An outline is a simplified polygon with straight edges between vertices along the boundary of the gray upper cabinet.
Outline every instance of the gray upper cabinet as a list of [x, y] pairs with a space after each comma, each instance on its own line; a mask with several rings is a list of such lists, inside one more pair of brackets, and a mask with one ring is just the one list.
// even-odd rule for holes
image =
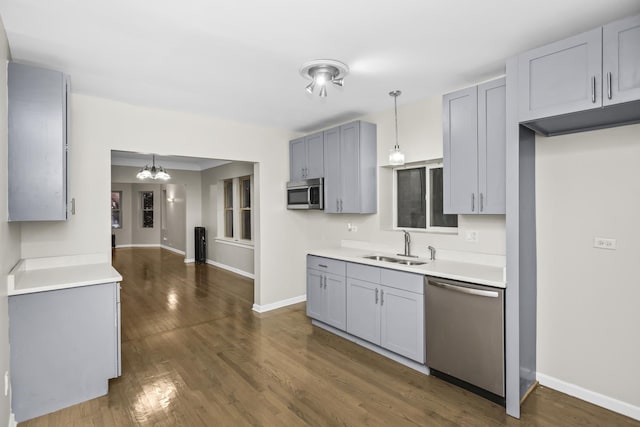
[[9, 221], [46, 221], [67, 219], [68, 177], [67, 173], [68, 151], [67, 133], [69, 78], [60, 72], [12, 62], [8, 64], [8, 187]]
[[290, 181], [298, 181], [306, 179], [317, 178], [323, 177], [324, 169], [324, 141], [323, 132], [313, 134], [290, 141]]
[[360, 121], [356, 121], [325, 131], [324, 157], [325, 161], [324, 170], [325, 184], [325, 211], [331, 213], [375, 213], [377, 209], [377, 148], [376, 125]]
[[581, 34], [521, 54], [518, 58], [518, 113], [519, 121], [540, 134], [550, 136], [640, 122], [640, 16], [632, 16]]
[[603, 100], [604, 106], [632, 101], [640, 99], [640, 15], [614, 22], [603, 27], [603, 77], [605, 82]]
[[501, 78], [478, 86], [465, 89], [448, 94], [443, 97], [444, 211], [448, 214], [503, 214], [505, 210], [505, 180], [506, 102], [505, 79]]
[[545, 117], [556, 116], [582, 110], [597, 108], [602, 105], [602, 80], [601, 76], [602, 56], [602, 29], [598, 28], [527, 52], [519, 56], [519, 120], [524, 122]]

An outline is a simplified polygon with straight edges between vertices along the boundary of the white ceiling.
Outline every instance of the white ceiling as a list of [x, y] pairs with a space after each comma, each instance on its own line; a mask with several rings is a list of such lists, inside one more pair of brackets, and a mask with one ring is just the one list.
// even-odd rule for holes
[[[309, 1], [295, 0], [153, 0], [0, 0], [0, 9], [14, 60], [59, 69], [71, 75], [73, 92], [93, 95], [149, 106], [202, 113], [256, 124], [308, 131], [369, 113], [393, 108], [388, 92], [397, 88], [404, 92], [397, 102], [401, 104], [440, 94], [504, 73], [504, 59], [518, 53], [640, 11], [639, 0], [397, 0], [393, 1], [337, 0]], [[343, 61], [352, 68], [343, 88], [330, 87], [328, 99], [308, 95], [304, 90], [306, 82], [297, 71], [308, 60], [325, 58]]]

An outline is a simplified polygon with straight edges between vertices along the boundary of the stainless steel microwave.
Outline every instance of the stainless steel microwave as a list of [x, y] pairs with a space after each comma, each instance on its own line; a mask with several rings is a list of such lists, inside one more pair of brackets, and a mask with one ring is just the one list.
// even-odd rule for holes
[[315, 178], [306, 180], [291, 182], [287, 182], [287, 209], [313, 209], [324, 210], [324, 178]]

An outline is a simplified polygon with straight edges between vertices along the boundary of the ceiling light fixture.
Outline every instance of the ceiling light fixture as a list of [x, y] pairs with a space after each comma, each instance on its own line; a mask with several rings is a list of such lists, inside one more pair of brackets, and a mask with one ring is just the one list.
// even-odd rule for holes
[[155, 155], [153, 155], [153, 162], [151, 168], [147, 165], [138, 172], [136, 176], [139, 180], [152, 179], [157, 180], [157, 179], [166, 181], [172, 177], [168, 174], [162, 166], [158, 165], [156, 168], [155, 161]]
[[402, 92], [400, 90], [390, 91], [388, 94], [394, 98], [395, 122], [395, 130], [396, 142], [394, 147], [390, 150], [389, 157], [389, 163], [392, 165], [403, 165], [405, 162], [405, 158], [404, 154], [400, 149], [398, 139], [398, 125], [397, 102], [397, 97], [401, 95]]
[[326, 88], [328, 81], [341, 88], [344, 84], [344, 77], [349, 74], [349, 67], [345, 64], [339, 61], [331, 60], [314, 60], [304, 64], [300, 69], [300, 73], [303, 77], [312, 80], [305, 88], [309, 94], [313, 94], [316, 87], [320, 87], [319, 96], [323, 98], [327, 96], [327, 90]]

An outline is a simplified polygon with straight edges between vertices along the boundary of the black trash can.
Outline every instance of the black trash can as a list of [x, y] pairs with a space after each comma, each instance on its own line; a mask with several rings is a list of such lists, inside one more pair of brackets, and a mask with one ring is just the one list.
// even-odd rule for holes
[[206, 231], [204, 227], [195, 227], [194, 231], [195, 253], [195, 263], [206, 263]]

